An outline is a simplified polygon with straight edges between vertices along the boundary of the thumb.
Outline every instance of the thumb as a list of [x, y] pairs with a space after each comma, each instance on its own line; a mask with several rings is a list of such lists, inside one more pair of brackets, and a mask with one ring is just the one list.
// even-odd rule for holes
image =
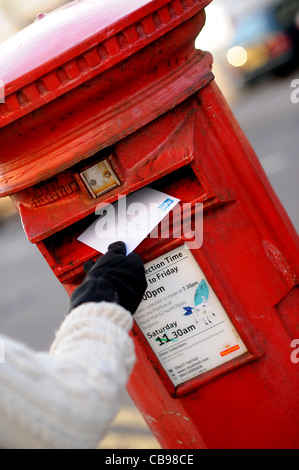
[[83, 269], [86, 275], [88, 274], [91, 269], [92, 269], [95, 264], [95, 262], [91, 260], [88, 261], [84, 264]]

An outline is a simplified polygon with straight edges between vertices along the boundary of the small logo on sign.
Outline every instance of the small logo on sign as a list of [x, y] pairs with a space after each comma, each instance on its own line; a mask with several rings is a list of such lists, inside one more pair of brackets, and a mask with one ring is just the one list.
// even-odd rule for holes
[[219, 353], [223, 357], [228, 355], [240, 349], [239, 345], [235, 345], [235, 346], [229, 348]]

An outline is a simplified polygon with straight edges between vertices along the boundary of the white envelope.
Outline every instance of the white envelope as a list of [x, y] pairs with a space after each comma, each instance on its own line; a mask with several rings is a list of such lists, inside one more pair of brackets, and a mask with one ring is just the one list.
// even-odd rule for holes
[[153, 230], [169, 213], [179, 203], [179, 199], [156, 190], [149, 187], [146, 187], [137, 191], [126, 197], [122, 197], [117, 201], [113, 203], [102, 207], [98, 206], [96, 213], [100, 217], [77, 239], [81, 242], [104, 254], [106, 253], [110, 244], [117, 241], [121, 241], [125, 242], [127, 249], [127, 254], [131, 253]]

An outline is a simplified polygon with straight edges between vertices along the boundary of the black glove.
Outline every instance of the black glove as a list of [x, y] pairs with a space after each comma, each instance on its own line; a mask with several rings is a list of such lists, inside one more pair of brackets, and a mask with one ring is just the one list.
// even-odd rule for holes
[[103, 301], [117, 303], [122, 306], [133, 314], [137, 309], [141, 301], [147, 286], [144, 266], [142, 260], [136, 253], [132, 253], [126, 256], [126, 245], [122, 242], [117, 242], [110, 245], [106, 254], [98, 259], [95, 263], [91, 261], [85, 264], [84, 269], [87, 274], [85, 279], [81, 285], [75, 290], [71, 297], [71, 310], [84, 303], [89, 302], [99, 302]]

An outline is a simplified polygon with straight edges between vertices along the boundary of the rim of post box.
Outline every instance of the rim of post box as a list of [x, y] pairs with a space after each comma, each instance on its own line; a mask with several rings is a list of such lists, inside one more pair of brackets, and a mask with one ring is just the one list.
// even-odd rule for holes
[[[0, 104], [0, 131], [12, 124], [106, 71], [125, 60], [190, 19], [203, 10], [213, 0], [133, 0], [129, 3], [125, 0], [118, 0], [116, 10], [111, 0], [104, 0], [101, 4], [88, 0], [73, 2], [48, 14], [39, 16], [35, 22], [0, 45], [0, 77], [5, 87], [5, 102]], [[31, 173], [26, 175], [25, 157], [22, 163], [15, 160], [2, 164], [0, 155], [0, 197], [11, 195], [54, 175], [43, 160], [34, 177], [32, 167], [37, 163], [28, 157]], [[207, 71], [211, 67], [212, 57], [207, 53], [206, 62], [206, 80], [198, 79], [195, 86], [190, 88], [190, 94], [211, 81], [214, 76]], [[121, 43], [125, 32], [132, 32], [133, 27], [135, 35], [131, 42]], [[80, 155], [77, 160], [65, 162], [61, 166], [64, 170], [86, 157]], [[173, 106], [169, 99], [160, 114], [169, 111]], [[136, 124], [133, 132], [147, 123], [140, 118], [140, 125]], [[101, 57], [101, 49], [107, 53], [107, 57]], [[79, 61], [84, 61], [84, 68], [80, 69]], [[179, 102], [174, 95], [172, 99], [175, 104]], [[17, 170], [19, 163], [22, 171]], [[39, 53], [32, 54], [32, 50]], [[148, 122], [153, 119], [152, 114]]]

